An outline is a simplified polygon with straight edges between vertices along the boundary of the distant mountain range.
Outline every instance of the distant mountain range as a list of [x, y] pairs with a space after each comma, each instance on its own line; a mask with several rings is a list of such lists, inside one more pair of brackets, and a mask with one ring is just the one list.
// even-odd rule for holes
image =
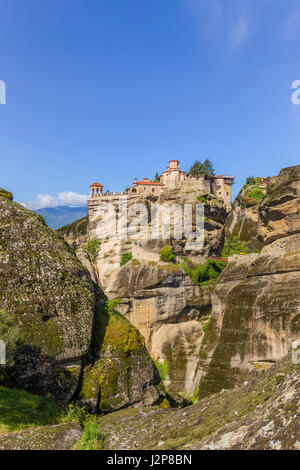
[[38, 213], [44, 218], [48, 226], [54, 229], [57, 229], [74, 221], [82, 218], [87, 215], [87, 210], [86, 206], [80, 207], [58, 206], [53, 208], [46, 208], [40, 209], [36, 211]]

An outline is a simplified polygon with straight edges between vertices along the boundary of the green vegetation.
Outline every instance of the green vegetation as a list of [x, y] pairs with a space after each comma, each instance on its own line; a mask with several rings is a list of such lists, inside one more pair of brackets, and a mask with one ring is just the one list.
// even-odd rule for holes
[[15, 354], [18, 348], [19, 338], [19, 330], [13, 315], [9, 314], [4, 310], [0, 308], [0, 340], [4, 342], [6, 347], [6, 362], [9, 366], [13, 365], [14, 359]]
[[132, 259], [132, 253], [123, 253], [121, 257], [120, 266], [121, 267], [123, 266]]
[[186, 406], [193, 405], [198, 402], [199, 387], [197, 387], [192, 395], [186, 392], [181, 393], [179, 394], [184, 400], [184, 401], [183, 405]]
[[168, 262], [170, 262], [174, 260], [175, 258], [175, 256], [172, 249], [169, 245], [165, 245], [161, 250], [160, 253], [160, 257], [161, 261]]
[[254, 199], [258, 202], [259, 202], [263, 199], [265, 195], [265, 191], [262, 189], [257, 187], [253, 187], [247, 194], [247, 197], [250, 198]]
[[100, 245], [100, 241], [96, 239], [90, 239], [92, 240], [88, 240], [86, 247], [87, 252], [92, 262], [95, 262], [97, 257], [98, 251]]
[[[100, 398], [99, 404], [97, 403], [99, 411], [109, 411], [122, 405], [130, 400], [132, 389], [132, 371], [139, 367], [147, 366], [149, 359], [145, 346], [144, 339], [136, 329], [123, 315], [118, 312], [117, 307], [121, 301], [119, 298], [97, 306], [93, 339], [91, 347], [94, 354], [99, 354], [99, 347], [101, 347], [101, 357], [95, 363], [85, 367], [82, 387], [79, 395], [79, 399], [84, 400], [94, 399], [96, 401]], [[112, 367], [113, 364], [117, 364], [117, 367]]]
[[9, 200], [13, 201], [13, 194], [10, 192], [9, 192], [2, 188], [0, 188], [0, 197], [3, 197]]
[[85, 409], [77, 405], [71, 404], [69, 407], [69, 412], [67, 417], [68, 421], [70, 421], [80, 425], [83, 431], [81, 438], [79, 442], [76, 446], [76, 450], [101, 450], [103, 447], [105, 439], [105, 435], [99, 431], [99, 427], [100, 421], [97, 417], [87, 413]]
[[197, 285], [203, 285], [207, 284], [214, 283], [220, 274], [225, 268], [227, 265], [227, 261], [207, 260], [203, 265], [193, 264], [189, 259], [185, 258], [183, 260], [182, 267], [185, 272], [193, 281]]
[[159, 183], [160, 183], [159, 174], [160, 173], [156, 172], [154, 180], [154, 182]]
[[210, 320], [209, 320], [203, 324], [202, 328], [204, 333], [206, 333], [207, 329], [208, 330], [210, 322]]
[[203, 196], [199, 196], [198, 195], [197, 200], [203, 203], [207, 203], [207, 198]]
[[253, 176], [252, 177], [248, 177], [246, 180], [246, 185], [253, 185], [255, 184], [255, 180]]
[[31, 394], [23, 390], [17, 390], [0, 386], [0, 431], [6, 432], [23, 429], [36, 426], [57, 424], [65, 420], [65, 410], [57, 404], [51, 396], [44, 398]]
[[205, 176], [212, 176], [216, 173], [215, 172], [212, 162], [208, 159], [207, 159], [202, 163], [198, 160], [193, 164], [189, 171], [188, 176], [192, 177], [197, 178]]
[[231, 240], [225, 239], [224, 247], [223, 248], [222, 253], [222, 257], [228, 257], [237, 254], [245, 253], [247, 254], [252, 252], [252, 250], [248, 247], [246, 243], [240, 241], [238, 237], [237, 236], [233, 236]]
[[132, 259], [131, 264], [131, 266], [140, 266], [141, 263], [140, 262], [138, 259]]
[[154, 360], [155, 365], [158, 370], [162, 381], [164, 381], [168, 375], [169, 372], [168, 367], [168, 363], [165, 361]]

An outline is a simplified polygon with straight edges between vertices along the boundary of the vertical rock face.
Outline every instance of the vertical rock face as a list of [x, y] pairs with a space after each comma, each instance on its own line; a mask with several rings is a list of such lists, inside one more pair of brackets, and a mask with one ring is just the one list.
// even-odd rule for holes
[[285, 239], [286, 237], [300, 233], [300, 165], [283, 169], [273, 183], [272, 189], [263, 200], [259, 207], [259, 236], [265, 246], [277, 240]]
[[19, 342], [22, 346], [10, 375], [16, 385], [40, 393], [51, 393], [61, 396], [70, 396], [75, 392], [80, 372], [81, 358], [88, 352], [92, 329], [94, 297], [94, 287], [89, 274], [72, 252], [56, 234], [44, 224], [41, 217], [19, 205], [0, 197], [0, 282], [1, 286], [0, 297], [0, 308], [13, 317], [20, 334]]
[[167, 365], [167, 374], [165, 382], [169, 392], [175, 394], [183, 392], [193, 395], [196, 385], [195, 375], [200, 345], [204, 334], [203, 327], [211, 308], [211, 287], [205, 287], [195, 286], [187, 275], [177, 265], [141, 264], [128, 263], [119, 271], [115, 281], [113, 291], [108, 292], [109, 296], [123, 298], [119, 309], [141, 333], [145, 339], [148, 351], [153, 358]]
[[198, 371], [200, 376], [199, 395], [204, 396], [234, 386], [286, 355], [291, 348], [292, 342], [300, 339], [300, 273], [299, 176], [300, 166], [282, 170], [271, 190], [261, 202], [258, 208], [258, 230], [265, 245], [260, 255], [233, 256], [229, 264], [220, 277], [212, 297], [212, 319], [202, 344], [199, 358]]
[[[99, 242], [96, 253], [92, 255], [86, 250], [88, 238], [93, 241], [97, 238], [97, 216], [91, 219], [84, 239], [80, 233], [81, 221], [62, 228], [59, 232], [71, 246], [75, 248], [77, 255], [100, 285], [109, 299], [121, 299], [119, 310], [140, 332], [144, 337], [148, 351], [154, 359], [166, 365], [167, 371], [165, 382], [169, 392], [173, 394], [183, 392], [193, 395], [196, 387], [195, 373], [200, 346], [204, 333], [203, 329], [211, 309], [210, 288], [196, 286], [177, 264], [160, 263], [160, 250], [167, 243], [172, 246], [173, 252], [179, 258], [185, 255], [201, 263], [207, 255], [220, 255], [223, 243], [225, 222], [227, 213], [221, 201], [209, 193], [202, 194], [190, 188], [185, 192], [174, 190], [167, 191], [159, 198], [151, 196], [135, 198], [133, 202], [145, 204], [149, 211], [152, 203], [169, 205], [176, 204], [193, 204], [205, 202], [205, 236], [204, 245], [198, 252], [187, 250], [187, 240], [130, 240], [113, 239]], [[132, 261], [121, 267], [120, 262], [123, 253], [132, 253]]]
[[[81, 244], [81, 249], [86, 266], [93, 264], [89, 268], [104, 290], [109, 299], [121, 299], [119, 310], [143, 334], [149, 354], [163, 365], [166, 384], [170, 393], [186, 392], [191, 395], [199, 390], [199, 395], [203, 396], [234, 386], [265, 369], [289, 352], [292, 342], [299, 339], [300, 272], [299, 185], [299, 166], [281, 170], [279, 177], [273, 177], [268, 189], [264, 189], [256, 200], [250, 187], [244, 188], [237, 197], [226, 223], [227, 236], [236, 237], [247, 244], [250, 249], [262, 249], [261, 253], [231, 257], [230, 262], [214, 287], [195, 286], [179, 266], [159, 262], [160, 241], [108, 241], [100, 243], [94, 261], [89, 257]], [[184, 241], [168, 240], [177, 256], [188, 255], [200, 263], [207, 255], [219, 255], [223, 245], [226, 213], [218, 201], [211, 201], [205, 205], [206, 231], [204, 248], [202, 253], [186, 253]], [[171, 191], [162, 196], [170, 202], [187, 202], [196, 196]], [[132, 253], [133, 259], [124, 266], [120, 267], [121, 254]], [[88, 233], [91, 238], [95, 238], [95, 226], [91, 226]]]
[[[88, 271], [78, 259], [62, 238], [46, 226], [41, 216], [6, 198], [0, 197], [0, 340], [5, 327], [6, 320], [17, 336], [11, 339], [8, 332], [8, 341], [15, 341], [14, 361], [0, 370], [0, 384], [23, 388], [34, 393], [45, 395], [49, 393], [64, 401], [80, 395], [80, 399], [86, 402], [93, 401], [94, 409], [104, 408], [113, 409], [139, 402], [151, 404], [157, 401], [163, 393], [157, 371], [145, 348], [142, 337], [135, 328], [117, 312], [107, 309], [105, 297], [98, 286], [93, 282]], [[114, 377], [114, 390], [109, 389], [110, 377]], [[85, 401], [88, 389], [90, 394]]]
[[251, 196], [251, 188], [245, 184], [236, 198], [233, 204], [232, 209], [227, 218], [225, 230], [227, 239], [231, 240], [236, 237], [247, 246], [251, 249], [261, 249], [263, 245], [261, 241], [258, 238], [259, 216], [258, 218], [259, 202]]

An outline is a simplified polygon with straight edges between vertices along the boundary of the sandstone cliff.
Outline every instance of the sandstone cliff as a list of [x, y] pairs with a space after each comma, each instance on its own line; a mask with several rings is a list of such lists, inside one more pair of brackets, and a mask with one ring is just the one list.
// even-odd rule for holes
[[201, 346], [198, 365], [199, 387], [199, 396], [205, 396], [240, 383], [284, 357], [290, 349], [293, 341], [300, 340], [300, 237], [299, 212], [300, 166], [282, 170], [268, 194], [263, 198], [258, 208], [258, 231], [265, 246], [259, 255], [233, 256], [228, 266], [221, 275], [212, 296], [212, 315], [210, 324]]
[[[231, 211], [227, 217], [225, 230], [226, 238], [230, 241], [237, 239], [247, 247], [250, 251], [255, 250], [260, 250], [263, 245], [262, 241], [258, 240], [259, 216], [258, 217], [259, 205], [259, 198], [255, 199], [251, 194], [255, 194], [256, 186], [244, 185], [233, 203]], [[257, 190], [260, 191], [259, 196], [262, 197], [266, 192], [265, 187]]]
[[[299, 166], [281, 170], [280, 176], [272, 178], [268, 190], [253, 186], [243, 188], [233, 205], [233, 209], [226, 222], [226, 214], [219, 202], [207, 196], [206, 213], [206, 241], [203, 253], [185, 253], [185, 241], [169, 240], [177, 257], [178, 264], [162, 263], [158, 259], [162, 244], [158, 241], [124, 242], [116, 240], [99, 243], [93, 261], [85, 249], [88, 236], [94, 237], [93, 226], [86, 234], [84, 240], [74, 236], [77, 228], [69, 226], [61, 231], [66, 240], [73, 243], [80, 256], [98, 281], [110, 299], [121, 299], [119, 310], [144, 335], [148, 350], [161, 368], [165, 384], [172, 395], [183, 393], [188, 398], [207, 395], [236, 385], [255, 376], [288, 353], [292, 342], [299, 339], [299, 262]], [[195, 285], [182, 269], [179, 255], [187, 255], [201, 263], [206, 255], [220, 255], [223, 246], [225, 221], [228, 237], [236, 237], [248, 247], [250, 252], [262, 249], [261, 253], [233, 256], [215, 285]], [[169, 202], [185, 202], [195, 200], [195, 194], [179, 194], [175, 191], [164, 195]], [[133, 259], [124, 266], [120, 267], [121, 255], [126, 252], [132, 253]]]
[[[96, 236], [96, 220], [92, 221], [86, 229], [84, 219], [62, 228], [58, 231], [75, 250], [78, 257], [85, 265], [102, 288], [109, 299], [121, 299], [119, 310], [143, 335], [150, 355], [161, 364], [167, 364], [168, 372], [165, 378], [165, 384], [171, 394], [186, 393], [193, 395], [197, 385], [194, 377], [201, 341], [204, 335], [203, 327], [206, 323], [211, 309], [210, 287], [195, 286], [179, 265], [160, 262], [160, 250], [164, 244], [170, 243], [179, 263], [183, 255], [200, 262], [208, 255], [220, 255], [224, 239], [224, 230], [227, 213], [221, 202], [212, 195], [191, 191], [181, 193], [177, 190], [165, 192], [159, 199], [151, 196], [138, 198], [134, 201], [149, 206], [154, 202], [161, 204], [195, 204], [205, 201], [205, 237], [203, 249], [199, 252], [187, 250], [187, 240], [123, 240], [116, 239], [97, 242], [95, 252], [89, 251], [88, 239], [94, 243]], [[123, 253], [132, 253], [132, 261], [121, 267], [120, 262]]]
[[[62, 238], [44, 224], [42, 217], [5, 197], [0, 196], [0, 322], [9, 321], [9, 331], [17, 331], [16, 350], [12, 361], [6, 367], [0, 366], [0, 382], [6, 385], [21, 388], [43, 395], [49, 393], [64, 401], [80, 396], [80, 400], [88, 402], [96, 409], [113, 409], [139, 402], [150, 404], [157, 401], [163, 392], [159, 385], [160, 380], [156, 369], [147, 352], [140, 334], [122, 317], [107, 305], [105, 297], [98, 286], [93, 282], [88, 271], [77, 258]], [[87, 397], [86, 389], [92, 372], [93, 378], [93, 393]], [[113, 374], [115, 381], [113, 390], [106, 386]], [[114, 337], [120, 333], [122, 341], [116, 342]], [[5, 325], [0, 324], [0, 332], [4, 331]], [[119, 366], [123, 360], [124, 368]]]

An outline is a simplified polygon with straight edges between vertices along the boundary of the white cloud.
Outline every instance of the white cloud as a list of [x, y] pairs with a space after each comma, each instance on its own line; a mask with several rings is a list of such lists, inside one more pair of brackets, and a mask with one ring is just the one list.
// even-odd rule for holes
[[286, 38], [288, 38], [292, 37], [297, 33], [300, 31], [300, 8], [298, 7], [291, 12], [287, 18], [285, 24], [285, 34]]
[[253, 29], [254, 23], [252, 19], [254, 8], [249, 9], [249, 2], [246, 0], [210, 0], [209, 4], [198, 0], [185, 0], [185, 3], [199, 31], [205, 35], [209, 40], [215, 40], [217, 34], [220, 35], [221, 40], [226, 43], [230, 49], [236, 49], [240, 47], [245, 43]]
[[249, 14], [243, 9], [241, 9], [238, 14], [236, 19], [231, 22], [228, 35], [228, 42], [230, 47], [235, 49], [241, 46], [247, 39], [250, 32]]
[[58, 194], [58, 200], [60, 205], [75, 206], [82, 206], [86, 204], [88, 197], [87, 195], [83, 195], [70, 191], [66, 192], [62, 192]]
[[88, 197], [87, 195], [83, 195], [70, 191], [62, 192], [57, 195], [57, 197], [54, 197], [48, 194], [38, 194], [35, 201], [30, 201], [27, 203], [23, 203], [24, 206], [30, 209], [34, 210], [38, 210], [44, 208], [48, 208], [60, 206], [64, 205], [72, 207], [83, 206], [86, 204]]

